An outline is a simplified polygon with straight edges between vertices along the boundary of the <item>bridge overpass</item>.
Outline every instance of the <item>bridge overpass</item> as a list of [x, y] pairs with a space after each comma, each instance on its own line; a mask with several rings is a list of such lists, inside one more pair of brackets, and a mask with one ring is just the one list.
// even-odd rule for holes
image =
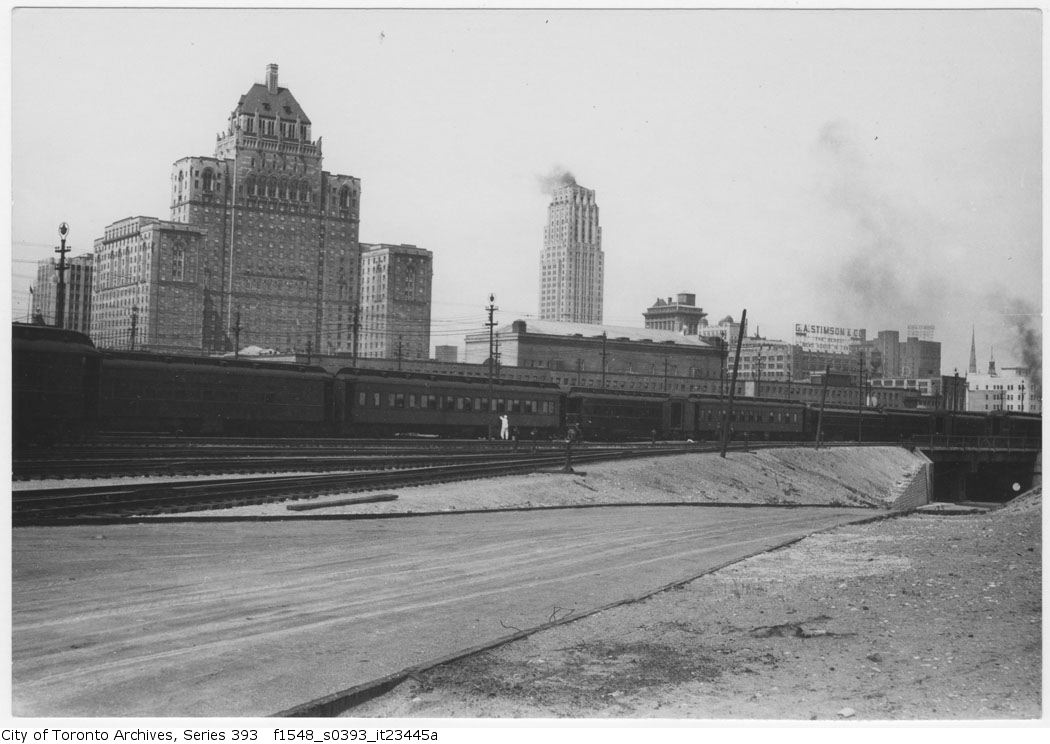
[[921, 452], [933, 462], [933, 496], [936, 501], [957, 502], [969, 500], [976, 501], [1004, 502], [1041, 483], [1041, 439], [999, 436], [979, 436], [973, 437], [934, 435], [913, 438], [908, 445]]

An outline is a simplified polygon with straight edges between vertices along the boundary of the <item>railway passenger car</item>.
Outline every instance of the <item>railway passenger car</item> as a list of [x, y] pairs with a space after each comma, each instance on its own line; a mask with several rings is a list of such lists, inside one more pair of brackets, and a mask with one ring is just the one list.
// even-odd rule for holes
[[560, 435], [562, 428], [561, 391], [554, 383], [531, 383], [507, 380], [495, 381], [490, 389], [488, 382], [467, 378], [388, 371], [346, 369], [337, 372], [337, 429], [342, 436], [366, 436], [370, 437], [428, 435], [464, 438], [476, 438], [499, 433], [499, 416], [507, 414], [513, 435], [520, 439], [549, 438]]
[[224, 358], [169, 356], [138, 352], [105, 351], [103, 355], [99, 423], [102, 430], [116, 432], [146, 432], [203, 435], [330, 436], [334, 433], [334, 380], [323, 368]]
[[[746, 437], [753, 441], [797, 441], [805, 438], [805, 406], [799, 403], [769, 399], [736, 398], [733, 402], [733, 411], [730, 421], [731, 436], [735, 439]], [[700, 441], [720, 439], [723, 419], [728, 410], [728, 399], [717, 396], [692, 395], [688, 400], [691, 415], [693, 436]]]
[[581, 439], [595, 441], [650, 439], [654, 431], [659, 438], [667, 438], [671, 433], [665, 427], [670, 418], [667, 411], [672, 402], [667, 394], [635, 392], [622, 393], [585, 388], [571, 388], [566, 396], [565, 405], [566, 423], [578, 426]]
[[36, 445], [47, 445], [64, 441], [77, 441], [93, 432], [97, 424], [99, 397], [100, 354], [88, 337], [76, 332], [47, 326], [13, 323], [12, 328], [12, 420], [14, 449]]

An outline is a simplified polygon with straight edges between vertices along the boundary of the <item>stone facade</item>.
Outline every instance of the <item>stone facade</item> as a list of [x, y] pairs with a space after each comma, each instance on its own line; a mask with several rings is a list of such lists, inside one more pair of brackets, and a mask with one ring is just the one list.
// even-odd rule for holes
[[604, 257], [601, 247], [601, 229], [599, 225], [599, 213], [594, 191], [573, 184], [556, 189], [548, 210], [548, 221], [544, 231], [544, 246], [541, 256], [540, 295], [540, 319], [591, 324], [601, 324], [603, 315]]
[[430, 350], [430, 323], [432, 276], [432, 252], [410, 245], [364, 244], [361, 248], [361, 306], [358, 357], [366, 358], [428, 359]]
[[[679, 377], [711, 379], [716, 386], [720, 377], [720, 355], [717, 347], [701, 340], [668, 331], [584, 324], [518, 320], [495, 329], [500, 365], [551, 370], [553, 381], [563, 384], [584, 384], [585, 378], [600, 386], [603, 370], [608, 384], [610, 374], [641, 375], [661, 381]], [[467, 335], [465, 359], [466, 363], [483, 364], [488, 356], [488, 331]], [[663, 387], [658, 381], [655, 388]]]
[[[93, 258], [90, 253], [67, 260], [64, 280], [66, 284], [63, 328], [87, 334], [90, 332], [93, 273]], [[49, 325], [55, 325], [58, 276], [58, 259], [51, 258], [38, 262], [36, 282], [33, 287], [31, 319], [39, 318]]]
[[679, 293], [675, 298], [668, 297], [666, 301], [658, 297], [654, 304], [643, 313], [644, 323], [645, 328], [662, 329], [681, 333], [692, 336], [697, 336], [707, 314], [695, 305], [695, 294], [685, 293]]
[[[95, 298], [95, 307], [102, 315], [100, 345], [106, 345], [112, 338], [118, 317], [128, 313], [132, 296], [138, 304], [139, 325], [149, 328], [142, 345], [159, 350], [218, 351], [249, 345], [285, 350], [345, 351], [352, 347], [352, 313], [358, 299], [360, 179], [323, 171], [321, 140], [311, 140], [311, 123], [288, 89], [277, 86], [277, 65], [269, 65], [265, 84], [255, 84], [239, 101], [217, 141], [214, 157], [186, 157], [175, 162], [171, 175], [171, 222], [135, 217], [111, 225], [95, 247], [107, 254], [96, 258], [96, 266], [108, 272]], [[139, 238], [112, 242], [111, 233], [128, 229], [136, 219], [160, 240], [150, 244], [141, 228]], [[133, 256], [134, 282], [110, 269]], [[163, 287], [141, 286], [156, 281]]]

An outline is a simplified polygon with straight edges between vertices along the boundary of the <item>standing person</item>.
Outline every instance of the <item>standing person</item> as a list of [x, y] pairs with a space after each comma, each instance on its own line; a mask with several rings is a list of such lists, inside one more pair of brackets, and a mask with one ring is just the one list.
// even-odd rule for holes
[[502, 440], [509, 440], [509, 420], [508, 415], [504, 414], [500, 416], [501, 426], [500, 436]]

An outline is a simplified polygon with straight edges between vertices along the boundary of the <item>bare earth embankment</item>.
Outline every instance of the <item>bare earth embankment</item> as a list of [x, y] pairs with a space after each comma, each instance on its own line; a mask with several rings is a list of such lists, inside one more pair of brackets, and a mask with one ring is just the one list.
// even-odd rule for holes
[[[581, 474], [541, 473], [482, 480], [394, 489], [397, 501], [334, 507], [310, 513], [336, 514], [407, 513], [604, 504], [674, 502], [678, 503], [791, 504], [848, 506], [887, 508], [927, 461], [901, 448], [879, 447], [874, 448], [776, 449], [744, 453], [734, 452], [724, 459], [712, 453], [578, 465]], [[289, 515], [286, 503], [228, 509], [218, 513], [225, 515]], [[316, 503], [337, 501], [353, 494], [318, 496]]]
[[1041, 496], [1036, 491], [995, 512], [968, 516], [914, 515], [836, 529], [709, 574], [681, 588], [549, 630], [485, 653], [433, 669], [349, 713], [361, 717], [580, 717], [747, 719], [1029, 719], [1041, 716]]

